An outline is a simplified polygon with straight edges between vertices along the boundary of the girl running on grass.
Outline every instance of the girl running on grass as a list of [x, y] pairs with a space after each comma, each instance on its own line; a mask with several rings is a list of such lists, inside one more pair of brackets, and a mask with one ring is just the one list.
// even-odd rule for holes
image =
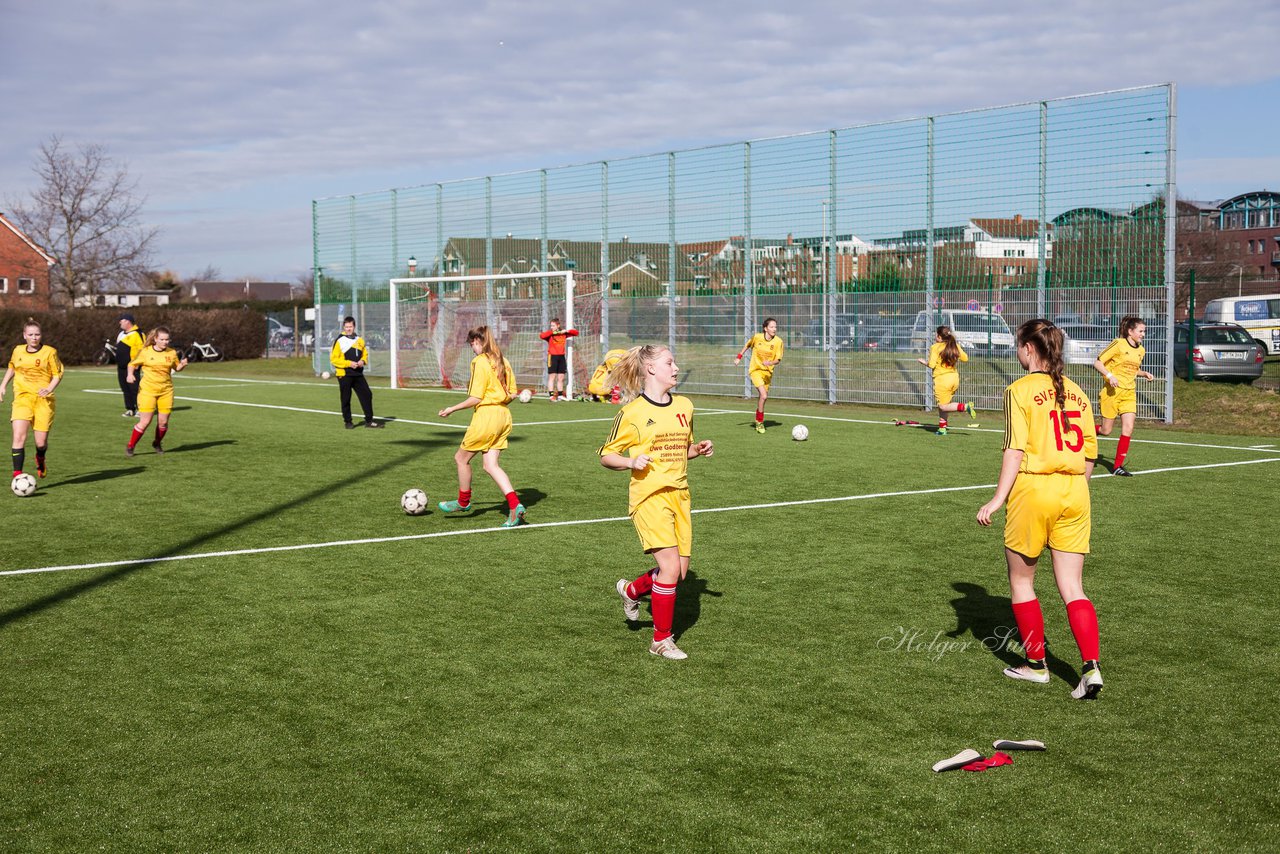
[[1121, 434], [1114, 459], [1112, 474], [1127, 477], [1132, 475], [1124, 466], [1136, 420], [1136, 377], [1140, 376], [1149, 381], [1156, 379], [1153, 374], [1140, 368], [1145, 352], [1144, 342], [1147, 325], [1138, 317], [1130, 315], [1122, 318], [1118, 336], [1101, 352], [1093, 367], [1104, 377], [1105, 382], [1099, 396], [1099, 408], [1102, 418], [1097, 430], [1102, 436], [1110, 436], [1117, 414], [1121, 420]]
[[1088, 398], [1077, 384], [1063, 376], [1064, 334], [1047, 320], [1036, 319], [1019, 326], [1016, 338], [1017, 357], [1028, 374], [1009, 385], [1004, 392], [1005, 433], [1003, 458], [995, 496], [976, 513], [979, 525], [990, 526], [993, 514], [1007, 503], [1004, 540], [1013, 612], [1028, 661], [1024, 666], [1005, 668], [1004, 674], [1013, 679], [1047, 684], [1051, 679], [1046, 665], [1043, 615], [1034, 588], [1034, 575], [1039, 557], [1047, 544], [1051, 551], [1053, 571], [1083, 663], [1081, 680], [1072, 693], [1074, 699], [1095, 699], [1104, 684], [1099, 667], [1099, 630], [1095, 608], [1082, 589], [1083, 563], [1090, 546], [1091, 510], [1088, 483], [1097, 455], [1097, 440]]
[[135, 369], [141, 369], [142, 373], [138, 396], [138, 412], [139, 420], [132, 430], [126, 449], [126, 455], [132, 457], [135, 447], [144, 435], [154, 416], [158, 411], [158, 419], [155, 437], [152, 446], [158, 455], [164, 453], [162, 442], [167, 432], [174, 401], [174, 390], [172, 373], [185, 369], [188, 363], [187, 358], [180, 358], [175, 350], [169, 348], [171, 337], [170, 330], [161, 326], [153, 329], [148, 335], [143, 349], [129, 362], [126, 381], [133, 384], [136, 380]]
[[508, 476], [499, 463], [500, 453], [507, 448], [512, 422], [508, 404], [517, 391], [514, 374], [487, 326], [470, 329], [467, 339], [476, 355], [471, 362], [468, 397], [458, 404], [438, 411], [442, 419], [461, 409], [475, 408], [472, 419], [455, 457], [459, 484], [458, 499], [439, 503], [438, 508], [447, 514], [469, 510], [471, 506], [471, 461], [476, 454], [483, 454], [483, 468], [493, 479], [506, 498], [509, 516], [501, 527], [516, 527], [524, 518], [527, 510], [520, 502]]
[[672, 631], [677, 585], [688, 573], [691, 553], [691, 505], [687, 479], [687, 461], [699, 456], [711, 457], [714, 450], [712, 440], [694, 441], [692, 428], [693, 406], [688, 398], [669, 393], [677, 385], [678, 369], [671, 352], [663, 346], [647, 345], [630, 349], [611, 371], [609, 384], [619, 386], [624, 404], [615, 419], [608, 439], [599, 451], [601, 465], [614, 471], [630, 471], [629, 512], [645, 553], [652, 555], [658, 564], [630, 583], [620, 578], [616, 585], [628, 621], [639, 619], [639, 598], [650, 592], [654, 631], [649, 653], [677, 661], [688, 656], [676, 646]]
[[13, 348], [6, 372], [0, 382], [0, 401], [3, 401], [9, 382], [13, 379], [15, 393], [11, 410], [12, 432], [11, 458], [14, 478], [22, 474], [25, 463], [25, 445], [29, 433], [34, 432], [37, 474], [40, 479], [46, 477], [46, 458], [48, 439], [55, 413], [54, 391], [63, 376], [63, 367], [55, 349], [42, 343], [42, 326], [29, 317], [23, 327], [24, 343]]
[[758, 392], [758, 401], [755, 416], [755, 431], [764, 434], [764, 409], [768, 394], [774, 369], [781, 362], [784, 349], [783, 341], [777, 334], [777, 321], [773, 318], [767, 318], [762, 325], [762, 332], [754, 334], [746, 343], [735, 359], [734, 365], [740, 365], [747, 351], [751, 352], [748, 375], [751, 382]]
[[973, 402], [957, 403], [951, 402], [959, 386], [959, 376], [956, 368], [957, 362], [967, 362], [968, 358], [949, 327], [941, 325], [936, 329], [935, 342], [931, 347], [928, 360], [917, 358], [918, 362], [932, 370], [933, 387], [939, 415], [939, 422], [936, 434], [942, 436], [947, 435], [947, 412], [974, 412]]

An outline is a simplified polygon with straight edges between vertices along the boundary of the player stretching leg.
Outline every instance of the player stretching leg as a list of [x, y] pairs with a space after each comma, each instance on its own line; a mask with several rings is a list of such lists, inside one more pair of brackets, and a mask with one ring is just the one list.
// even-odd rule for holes
[[955, 403], [951, 402], [959, 386], [959, 376], [956, 366], [958, 362], [968, 362], [968, 357], [959, 344], [949, 327], [941, 325], [936, 329], [935, 342], [931, 347], [928, 360], [916, 359], [919, 363], [931, 369], [932, 373], [934, 394], [939, 415], [937, 435], [943, 436], [947, 435], [947, 412], [974, 412], [973, 402], [963, 403]]
[[711, 440], [694, 441], [692, 428], [693, 406], [688, 398], [669, 393], [677, 385], [678, 368], [670, 351], [664, 347], [647, 345], [630, 349], [609, 374], [611, 384], [619, 386], [626, 403], [615, 418], [609, 438], [599, 451], [601, 465], [614, 471], [630, 471], [629, 514], [641, 539], [642, 549], [656, 559], [657, 569], [647, 571], [629, 585], [621, 578], [616, 585], [628, 620], [639, 618], [639, 597], [649, 592], [655, 630], [649, 653], [677, 661], [688, 656], [676, 646], [672, 631], [677, 585], [688, 573], [691, 553], [691, 506], [687, 480], [688, 459], [714, 454]]
[[475, 407], [472, 419], [455, 457], [459, 483], [458, 500], [438, 503], [439, 508], [446, 514], [470, 509], [472, 473], [469, 465], [476, 454], [483, 454], [483, 467], [504, 494], [508, 505], [508, 518], [501, 527], [515, 527], [524, 519], [526, 512], [499, 460], [502, 451], [507, 449], [512, 420], [508, 405], [516, 390], [515, 375], [486, 325], [469, 330], [468, 341], [475, 355], [471, 363], [468, 397], [458, 404], [439, 411], [440, 417], [447, 418], [457, 410]]
[[1004, 538], [1013, 612], [1028, 661], [1024, 666], [1005, 668], [1006, 677], [1045, 684], [1051, 680], [1046, 664], [1043, 615], [1033, 586], [1038, 557], [1047, 545], [1051, 551], [1055, 581], [1066, 606], [1069, 622], [1083, 661], [1081, 681], [1071, 694], [1076, 699], [1095, 699], [1103, 685], [1099, 664], [1099, 632], [1096, 611], [1082, 588], [1083, 563], [1090, 546], [1091, 512], [1088, 483], [1097, 455], [1097, 439], [1087, 397], [1077, 384], [1063, 376], [1063, 333], [1047, 320], [1036, 319], [1019, 326], [1016, 339], [1018, 360], [1029, 374], [1009, 385], [1003, 394], [1006, 426], [1002, 464], [995, 496], [976, 513], [979, 525], [990, 526], [992, 515], [1007, 502]]
[[25, 462], [25, 445], [29, 431], [34, 433], [38, 478], [47, 477], [46, 458], [49, 434], [55, 415], [54, 391], [63, 377], [63, 367], [55, 349], [42, 343], [42, 327], [34, 319], [28, 318], [22, 329], [24, 343], [13, 348], [6, 372], [0, 382], [0, 401], [3, 401], [10, 380], [14, 380], [14, 396], [11, 413], [13, 439], [11, 449], [13, 476], [22, 475]]
[[1125, 316], [1120, 323], [1120, 335], [1103, 350], [1093, 366], [1106, 380], [1099, 396], [1099, 409], [1103, 419], [1096, 429], [1101, 435], [1110, 436], [1117, 414], [1121, 420], [1121, 433], [1113, 463], [1112, 474], [1127, 477], [1132, 474], [1123, 467], [1136, 421], [1136, 377], [1140, 376], [1150, 381], [1155, 379], [1154, 375], [1139, 368], [1145, 354], [1144, 339], [1147, 325], [1137, 316]]
[[751, 360], [749, 364], [749, 379], [758, 392], [758, 399], [755, 417], [755, 431], [764, 434], [764, 409], [770, 387], [773, 370], [781, 361], [784, 349], [783, 341], [777, 334], [777, 321], [773, 318], [767, 318], [762, 325], [762, 332], [754, 334], [746, 343], [735, 359], [734, 364], [739, 366], [747, 351], [751, 350]]

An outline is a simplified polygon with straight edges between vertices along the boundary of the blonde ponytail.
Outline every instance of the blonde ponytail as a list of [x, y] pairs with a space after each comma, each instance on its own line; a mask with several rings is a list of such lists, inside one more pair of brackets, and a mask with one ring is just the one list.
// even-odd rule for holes
[[606, 384], [619, 386], [621, 398], [624, 403], [633, 400], [643, 392], [645, 385], [645, 364], [653, 361], [667, 348], [656, 345], [642, 345], [627, 350], [625, 354], [610, 371]]

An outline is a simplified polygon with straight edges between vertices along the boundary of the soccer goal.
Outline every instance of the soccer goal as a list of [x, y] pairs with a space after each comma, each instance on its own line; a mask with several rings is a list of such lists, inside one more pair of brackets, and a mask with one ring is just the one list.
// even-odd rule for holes
[[570, 338], [566, 353], [568, 368], [566, 390], [571, 396], [575, 388], [585, 387], [585, 377], [595, 366], [601, 353], [600, 288], [597, 275], [577, 276], [573, 271], [399, 278], [389, 280], [391, 301], [390, 324], [390, 376], [392, 388], [433, 386], [464, 389], [468, 381], [470, 362], [474, 355], [466, 341], [469, 329], [487, 324], [514, 369], [519, 387], [545, 388], [547, 373], [547, 346], [540, 336], [554, 318], [560, 318], [562, 328], [578, 328], [579, 337]]

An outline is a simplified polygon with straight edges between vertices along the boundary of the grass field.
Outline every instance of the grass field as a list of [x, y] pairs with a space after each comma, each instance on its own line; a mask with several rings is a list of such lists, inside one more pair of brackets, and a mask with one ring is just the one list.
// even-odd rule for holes
[[[1010, 682], [999, 673], [1014, 651], [983, 644], [1012, 625], [998, 529], [979, 529], [973, 516], [992, 491], [1000, 460], [999, 415], [982, 412], [979, 430], [959, 416], [949, 437], [887, 423], [920, 411], [776, 403], [764, 437], [749, 430], [750, 405], [735, 399], [698, 399], [697, 434], [716, 440], [715, 457], [691, 462], [695, 534], [693, 570], [679, 591], [676, 625], [685, 663], [648, 656], [649, 623], [625, 624], [613, 584], [648, 567], [626, 515], [626, 475], [603, 470], [594, 457], [614, 411], [606, 405], [536, 403], [512, 407], [517, 424], [504, 463], [528, 507], [530, 526], [503, 531], [501, 496], [477, 466], [475, 515], [406, 517], [397, 504], [405, 488], [424, 487], [433, 503], [454, 494], [453, 452], [467, 419], [435, 416], [458, 392], [374, 390], [379, 414], [396, 418], [385, 431], [342, 430], [335, 387], [284, 363], [194, 365], [177, 379], [178, 406], [162, 458], [145, 442], [130, 460], [114, 372], [73, 369], [60, 388], [48, 477], [32, 499], [7, 498], [0, 557], [1, 845], [10, 850], [934, 850], [1273, 850], [1280, 820], [1276, 767], [1275, 521], [1280, 439], [1140, 428], [1129, 459], [1135, 479], [1094, 478], [1094, 542], [1084, 581], [1100, 615], [1106, 688], [1096, 703], [1070, 701], [1078, 657], [1046, 565], [1040, 580], [1055, 679], [1048, 687]], [[930, 764], [970, 746], [989, 753], [994, 738], [1041, 738], [1049, 748], [985, 773], [931, 774]], [[789, 440], [796, 422], [811, 427], [808, 443]]]

